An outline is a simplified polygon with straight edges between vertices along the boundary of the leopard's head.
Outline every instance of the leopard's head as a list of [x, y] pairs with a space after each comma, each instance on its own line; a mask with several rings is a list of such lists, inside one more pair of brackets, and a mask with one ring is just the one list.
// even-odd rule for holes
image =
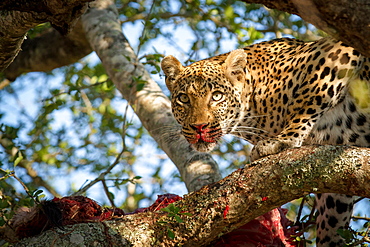
[[172, 95], [171, 101], [172, 105], [172, 111], [179, 124], [182, 125], [182, 133], [194, 149], [203, 152], [211, 151], [215, 146], [218, 140], [224, 135], [232, 132], [234, 128], [238, 123], [238, 119], [242, 117], [242, 101], [247, 91], [246, 76], [246, 56], [243, 50], [239, 49], [225, 55], [223, 59], [210, 60], [204, 60], [197, 62], [185, 67], [173, 56], [166, 56], [162, 61], [161, 66], [166, 76], [166, 84]]

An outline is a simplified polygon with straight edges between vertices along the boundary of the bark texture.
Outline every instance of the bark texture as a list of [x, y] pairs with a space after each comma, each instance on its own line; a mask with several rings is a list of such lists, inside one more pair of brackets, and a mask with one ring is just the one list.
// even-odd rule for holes
[[[182, 201], [176, 202], [176, 206], [193, 215], [189, 216], [181, 216], [184, 222], [179, 223], [162, 212], [131, 215], [112, 221], [101, 223], [73, 225], [63, 230], [47, 231], [37, 237], [21, 241], [15, 246], [43, 246], [51, 241], [56, 246], [71, 246], [77, 242], [90, 246], [128, 246], [127, 244], [134, 246], [206, 246], [219, 236], [233, 230], [268, 211], [287, 202], [311, 192], [318, 193], [325, 193], [329, 192], [370, 197], [370, 170], [370, 149], [339, 146], [307, 146], [299, 149], [291, 149], [278, 154], [261, 159], [244, 169], [240, 169], [218, 182], [204, 187], [200, 190], [186, 195]], [[175, 233], [175, 240], [169, 239], [166, 233], [168, 227]], [[167, 225], [160, 225], [157, 221], [168, 221]], [[230, 210], [224, 215], [227, 206]]]
[[[217, 237], [242, 225], [269, 210], [308, 193], [329, 192], [370, 197], [369, 186], [370, 173], [369, 162], [370, 152], [366, 148], [328, 147], [304, 147], [300, 149], [292, 149], [280, 154], [259, 160], [248, 167], [237, 171], [219, 182], [204, 187], [200, 190], [186, 196], [184, 200], [175, 204], [193, 215], [190, 217], [182, 216], [184, 223], [179, 223], [169, 217], [164, 213], [146, 213], [128, 216], [118, 220], [104, 223], [82, 224], [46, 232], [37, 237], [21, 241], [17, 246], [44, 246], [48, 244], [56, 246], [124, 246], [128, 243], [135, 246], [163, 245], [204, 246]], [[198, 153], [192, 150], [179, 132], [179, 128], [171, 113], [169, 101], [141, 64], [137, 60], [136, 56], [123, 35], [114, 2], [101, 0], [91, 4], [92, 8], [82, 18], [83, 27], [92, 49], [96, 51], [114, 84], [131, 104], [146, 128], [177, 166], [189, 190], [194, 191], [207, 184], [217, 181], [220, 177], [217, 166], [209, 155]], [[369, 57], [368, 8], [364, 1], [357, 1], [356, 6], [352, 6], [350, 0], [332, 1], [313, 0], [309, 1], [274, 1], [252, 0], [268, 6], [295, 13], [337, 38], [349, 44]], [[25, 13], [18, 10], [4, 12], [0, 24], [0, 64], [4, 69], [18, 52], [26, 31], [44, 20], [35, 19], [33, 13]], [[136, 90], [138, 81], [135, 77], [147, 82], [141, 91]], [[175, 234], [174, 241], [168, 238], [166, 233], [168, 226]], [[12, 1], [4, 1], [0, 6], [4, 9]], [[156, 223], [160, 220], [170, 222], [164, 226]], [[224, 220], [223, 216], [227, 206], [230, 208]], [[19, 75], [15, 74], [10, 78], [14, 79]], [[42, 62], [34, 59], [34, 63]]]
[[[369, 30], [370, 20], [368, 17], [370, 14], [370, 6], [366, 0], [360, 0], [356, 1], [348, 0], [331, 0], [327, 1], [321, 0], [307, 0], [303, 1], [297, 0], [242, 0], [243, 2], [264, 4], [265, 6], [298, 15], [306, 21], [312, 24], [336, 38], [355, 48], [366, 56], [370, 57], [370, 28]], [[19, 1], [8, 0], [0, 2], [0, 10], [6, 10], [15, 9], [11, 11], [2, 12], [0, 20], [0, 55], [0, 71], [7, 67], [19, 50], [24, 37], [29, 28], [46, 21], [41, 12], [37, 14], [38, 18], [35, 20], [35, 12], [21, 12], [31, 9], [36, 6], [40, 2], [36, 0], [27, 0]], [[27, 67], [23, 68], [24, 64], [30, 63], [21, 61], [10, 70], [15, 71], [39, 71], [39, 67], [34, 69]], [[50, 71], [50, 68], [40, 55], [39, 59], [34, 57], [33, 62], [39, 65], [40, 68], [44, 67], [43, 71]], [[21, 73], [8, 72], [8, 79], [13, 80]], [[63, 58], [58, 65], [58, 59], [54, 59], [55, 67], [60, 67], [65, 65]], [[44, 49], [41, 42], [39, 47], [30, 46], [34, 49]], [[23, 47], [23, 53], [28, 53], [28, 47]], [[58, 26], [63, 26], [62, 22], [54, 25]], [[68, 55], [73, 56], [73, 48]], [[57, 53], [51, 57], [58, 58], [58, 53]], [[89, 0], [80, 0], [81, 3]], [[50, 1], [49, 2], [58, 2], [58, 0]], [[66, 19], [72, 19], [68, 15]]]
[[[26, 39], [21, 46], [22, 52], [20, 52], [16, 58], [8, 67], [4, 72], [4, 76], [9, 80], [14, 81], [19, 76], [24, 73], [38, 71], [50, 71], [56, 68], [74, 63], [78, 61], [92, 52], [90, 45], [87, 40], [82, 25], [81, 21], [78, 21], [72, 30], [67, 35], [63, 35], [53, 28], [50, 28], [39, 36], [32, 39]], [[41, 62], [35, 62], [37, 61], [43, 61]]]
[[299, 0], [277, 0], [273, 1], [269, 0], [242, 0], [243, 2], [250, 3], [259, 3], [271, 8], [298, 15], [299, 16], [306, 21], [314, 25], [319, 29], [323, 30], [329, 35], [339, 40], [356, 49], [364, 55], [370, 58], [370, 19], [367, 17], [370, 16], [370, 3], [366, 0], [312, 0], [307, 0], [303, 1]]
[[[165, 152], [176, 165], [189, 191], [194, 191], [207, 184], [218, 181], [221, 177], [216, 163], [209, 154], [200, 153], [193, 150], [180, 132], [180, 127], [175, 120], [171, 111], [170, 101], [163, 93], [159, 86], [150, 76], [150, 75], [139, 61], [122, 32], [117, 10], [114, 1], [106, 0], [100, 0], [90, 4], [90, 9], [82, 16], [82, 21], [87, 38], [91, 46], [100, 58], [105, 69], [110, 78], [123, 96], [130, 104], [146, 129]], [[137, 92], [138, 84], [145, 82], [143, 89]]]
[[70, 28], [74, 26], [79, 17], [84, 13], [87, 7], [87, 2], [91, 2], [93, 0], [70, 0], [66, 1], [52, 0], [38, 1], [40, 0], [22, 0], [18, 1], [6, 0], [0, 3], [0, 68], [0, 72], [8, 67], [18, 53], [29, 29], [39, 24], [46, 22], [50, 22], [53, 27], [61, 33], [65, 34], [69, 32]]

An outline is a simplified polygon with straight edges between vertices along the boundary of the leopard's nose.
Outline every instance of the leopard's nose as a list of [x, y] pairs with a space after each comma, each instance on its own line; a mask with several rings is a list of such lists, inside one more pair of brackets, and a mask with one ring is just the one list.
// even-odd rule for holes
[[199, 133], [204, 131], [209, 124], [210, 123], [201, 123], [199, 124], [190, 124], [191, 128], [192, 128], [198, 132]]

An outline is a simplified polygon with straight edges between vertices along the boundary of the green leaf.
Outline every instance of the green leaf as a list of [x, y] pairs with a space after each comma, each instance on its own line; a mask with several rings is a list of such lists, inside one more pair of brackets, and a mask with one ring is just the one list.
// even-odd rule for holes
[[108, 80], [108, 75], [106, 74], [102, 74], [100, 77], [99, 75], [98, 82], [103, 82]]
[[189, 216], [189, 217], [193, 215], [191, 213], [187, 213], [185, 212], [183, 213], [178, 213], [181, 215]]
[[45, 194], [41, 194], [43, 195], [38, 196], [37, 200], [38, 198], [38, 201], [44, 198], [45, 198]]
[[170, 239], [174, 239], [175, 237], [175, 236], [174, 232], [170, 229], [168, 228], [167, 230], [168, 236]]
[[181, 209], [180, 208], [175, 206], [172, 204], [173, 206], [172, 212], [175, 214], [178, 214], [179, 213]]
[[230, 5], [228, 6], [226, 6], [224, 10], [225, 11], [224, 13], [227, 18], [232, 18], [234, 14], [234, 10], [232, 6]]
[[183, 223], [184, 222], [178, 215], [174, 215], [174, 217], [178, 223]]
[[43, 193], [43, 190], [36, 190], [31, 194], [35, 197], [39, 197], [38, 196]]
[[144, 88], [145, 84], [146, 83], [140, 82], [138, 82], [136, 86], [136, 90], [139, 91], [140, 91]]
[[110, 192], [109, 191], [108, 195], [110, 199], [114, 200], [115, 198], [115, 197], [114, 193]]
[[5, 197], [4, 199], [0, 199], [0, 209], [2, 209], [10, 206], [9, 201], [8, 203], [8, 199], [7, 201]]
[[6, 222], [1, 216], [0, 218], [0, 227], [5, 225], [6, 223]]
[[338, 229], [337, 232], [338, 234], [344, 238], [344, 239], [349, 240], [353, 239], [354, 237], [350, 230], [344, 229]]
[[23, 156], [21, 152], [18, 152], [18, 156], [14, 162], [14, 167], [15, 167], [23, 160]]
[[159, 210], [166, 212], [171, 213], [171, 210], [167, 207], [163, 208], [162, 208]]

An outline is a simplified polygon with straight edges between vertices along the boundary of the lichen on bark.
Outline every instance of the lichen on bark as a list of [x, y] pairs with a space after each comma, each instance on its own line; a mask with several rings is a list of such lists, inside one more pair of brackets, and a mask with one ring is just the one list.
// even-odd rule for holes
[[[298, 149], [290, 149], [278, 154], [263, 158], [242, 169], [237, 170], [219, 182], [204, 186], [199, 190], [185, 195], [183, 199], [174, 204], [192, 216], [181, 216], [183, 223], [172, 220], [163, 212], [143, 213], [125, 216], [116, 220], [102, 223], [90, 223], [97, 226], [86, 229], [92, 232], [90, 241], [102, 241], [100, 233], [111, 229], [115, 235], [114, 241], [120, 241], [124, 240], [135, 246], [178, 246], [206, 246], [218, 237], [285, 203], [309, 193], [335, 193], [370, 197], [370, 184], [365, 181], [370, 181], [370, 149], [341, 146], [305, 146]], [[55, 238], [73, 233], [75, 228], [80, 229], [81, 225], [76, 225], [64, 230], [50, 230], [35, 238], [23, 240], [16, 246], [24, 246], [25, 243], [38, 242], [38, 238], [44, 239], [46, 235], [52, 234]], [[172, 240], [165, 233], [168, 226], [176, 237]], [[157, 223], [164, 220], [171, 223], [168, 225], [162, 225]], [[107, 242], [112, 235], [103, 235]], [[224, 213], [227, 206], [228, 210], [226, 217]]]
[[298, 15], [304, 20], [314, 25], [325, 32], [329, 35], [337, 39], [342, 41], [349, 46], [353, 47], [364, 55], [370, 58], [370, 41], [368, 37], [370, 37], [370, 29], [365, 27], [370, 27], [370, 20], [368, 17], [370, 14], [370, 4], [365, 0], [354, 1], [350, 0], [307, 0], [303, 1], [299, 0], [277, 0], [273, 1], [269, 0], [242, 0], [243, 2], [250, 3], [256, 3], [263, 4], [268, 7]]

